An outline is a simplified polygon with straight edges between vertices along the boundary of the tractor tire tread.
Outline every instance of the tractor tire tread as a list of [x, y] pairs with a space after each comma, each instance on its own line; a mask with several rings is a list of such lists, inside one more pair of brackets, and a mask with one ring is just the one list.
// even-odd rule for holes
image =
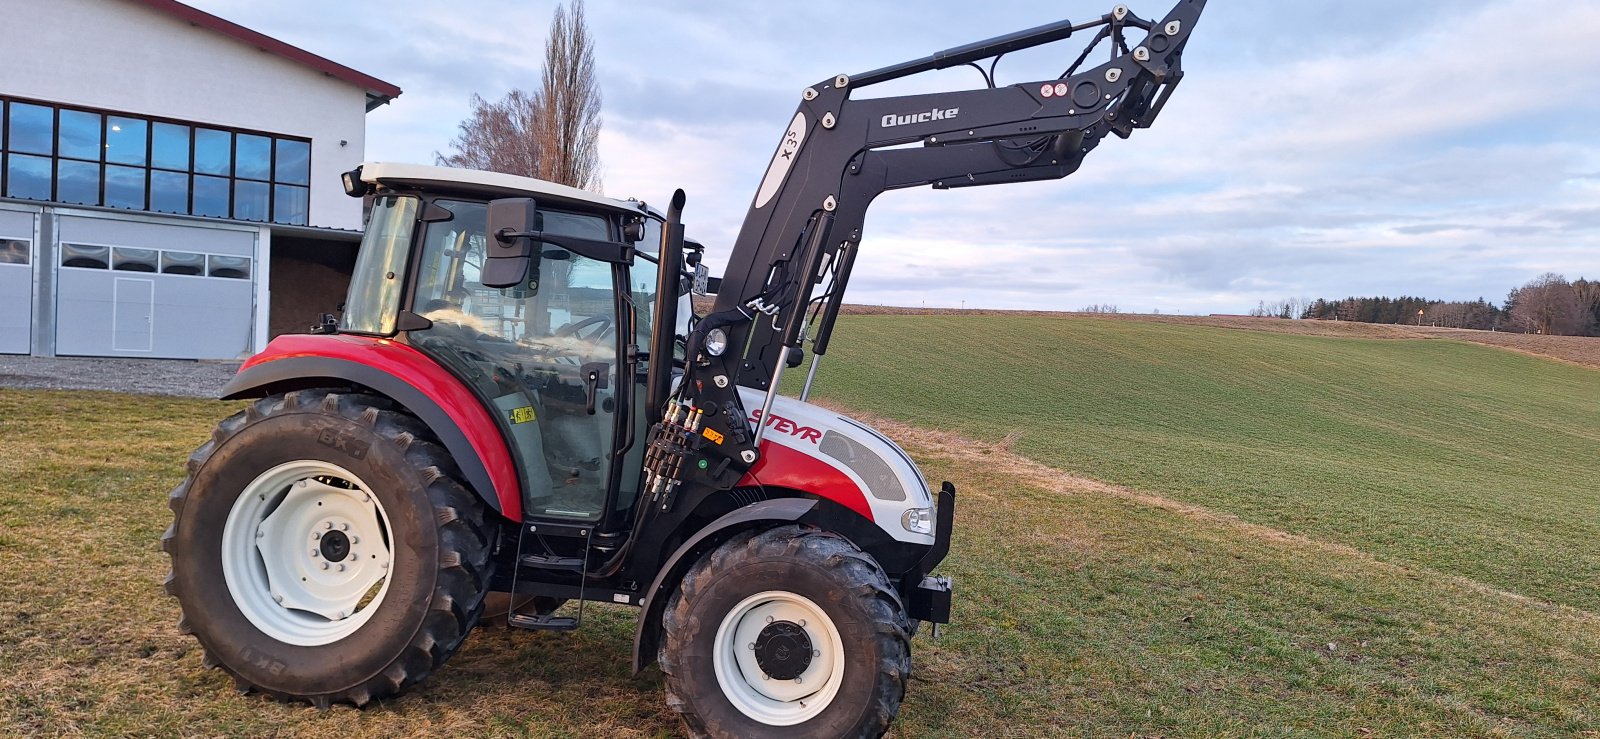
[[[439, 525], [441, 561], [432, 599], [434, 606], [413, 638], [390, 664], [359, 684], [337, 692], [318, 695], [297, 695], [266, 689], [243, 678], [203, 648], [205, 667], [220, 667], [229, 673], [242, 692], [260, 692], [286, 702], [303, 701], [324, 710], [334, 703], [347, 703], [358, 707], [401, 692], [425, 679], [457, 651], [482, 614], [483, 600], [492, 572], [490, 541], [484, 525], [484, 504], [461, 483], [457, 465], [421, 422], [384, 397], [311, 388], [262, 398], [217, 425], [212, 437], [187, 460], [187, 476], [168, 496], [175, 520], [163, 536], [163, 548], [169, 551], [194, 476], [213, 452], [250, 424], [281, 413], [316, 413], [334, 415], [369, 426], [380, 437], [400, 448], [415, 470], [428, 470], [425, 490]], [[179, 629], [192, 631], [170, 568], [166, 582], [167, 592], [180, 599]]]
[[[673, 679], [687, 666], [678, 664], [675, 655], [685, 653], [681, 639], [699, 630], [698, 618], [690, 608], [702, 592], [737, 563], [754, 559], [806, 559], [840, 573], [849, 584], [847, 590], [866, 606], [875, 623], [879, 658], [876, 667], [880, 676], [869, 713], [857, 726], [855, 737], [880, 737], [886, 732], [899, 710], [911, 669], [910, 626], [903, 604], [881, 565], [846, 538], [829, 531], [798, 525], [740, 532], [708, 554], [685, 575], [663, 614], [664, 641], [657, 659], [666, 678], [667, 703], [696, 737], [726, 737], [738, 735], [694, 711], [691, 696], [679, 694], [680, 680]], [[773, 727], [773, 736], [783, 736], [796, 727]]]

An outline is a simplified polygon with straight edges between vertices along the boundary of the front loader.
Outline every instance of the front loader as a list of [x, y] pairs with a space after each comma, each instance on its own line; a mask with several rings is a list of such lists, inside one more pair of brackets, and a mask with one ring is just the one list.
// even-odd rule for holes
[[[1180, 58], [1205, 0], [1182, 0], [1161, 20], [1145, 20], [1122, 6], [1088, 23], [1054, 23], [806, 88], [751, 204], [708, 313], [691, 310], [692, 286], [706, 284], [703, 247], [685, 240], [682, 190], [661, 210], [519, 176], [374, 162], [344, 175], [345, 190], [372, 203], [343, 313], [307, 334], [281, 336], [243, 366], [223, 397], [252, 400], [195, 452], [170, 500], [175, 520], [162, 540], [174, 563], [166, 588], [183, 605], [180, 625], [240, 687], [288, 700], [362, 705], [401, 692], [443, 665], [479, 620], [492, 592], [511, 627], [557, 631], [577, 628], [589, 600], [639, 608], [632, 667], [660, 664], [670, 705], [696, 735], [724, 736], [880, 736], [897, 714], [911, 669], [910, 642], [920, 622], [949, 623], [953, 584], [933, 573], [950, 549], [957, 491], [947, 481], [934, 490], [903, 450], [865, 423], [778, 393], [784, 372], [826, 353], [861, 240], [866, 209], [885, 190], [921, 186], [943, 189], [1066, 177], [1106, 136], [1149, 126], [1183, 76]], [[993, 82], [1000, 56], [1093, 32], [1088, 48], [1057, 78], [1001, 87]], [[987, 84], [977, 90], [863, 99], [856, 92], [883, 82], [963, 64], [977, 69]]]

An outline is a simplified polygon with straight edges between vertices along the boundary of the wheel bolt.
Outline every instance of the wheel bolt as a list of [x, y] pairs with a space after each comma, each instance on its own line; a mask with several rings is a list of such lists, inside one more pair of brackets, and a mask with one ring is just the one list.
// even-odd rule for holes
[[803, 619], [802, 619], [798, 621], [798, 625], [801, 627], [805, 627], [807, 625], [807, 621]]
[[765, 620], [769, 624], [774, 622], [774, 617], [772, 616], [767, 616]]
[[342, 572], [346, 569], [345, 565], [341, 564], [340, 564], [338, 565], [337, 566], [337, 571]]
[[343, 611], [335, 611], [335, 620], [337, 620], [345, 618], [347, 614]]
[[390, 565], [390, 562], [386, 561], [381, 564], [381, 568], [384, 569], [388, 569]]
[[313, 540], [319, 540], [322, 536], [321, 532], [313, 532], [312, 537]]
[[305, 488], [308, 484], [306, 480], [301, 480], [296, 483], [296, 487], [301, 488]]
[[803, 682], [801, 677], [796, 677], [793, 681], [797, 684], [802, 684], [802, 681]]
[[324, 570], [328, 569], [330, 565], [326, 562], [321, 562], [320, 564], [320, 568]]
[[815, 658], [820, 657], [820, 650], [813, 650], [813, 657]]
[[339, 527], [341, 531], [347, 531], [351, 528], [348, 523], [341, 523]]
[[359, 555], [356, 552], [352, 551], [347, 559], [350, 561], [355, 561], [359, 559]]
[[349, 538], [351, 545], [358, 544], [360, 541], [358, 536], [351, 535]]
[[310, 557], [316, 558], [320, 556], [320, 552], [319, 549], [314, 548], [310, 550]]
[[282, 604], [284, 597], [280, 594], [273, 594], [273, 600], [278, 603]]
[[326, 530], [331, 530], [333, 527], [333, 523], [330, 521], [325, 521], [322, 527]]
[[748, 644], [748, 649], [752, 650], [752, 651], [756, 649], [756, 643], [752, 642]]

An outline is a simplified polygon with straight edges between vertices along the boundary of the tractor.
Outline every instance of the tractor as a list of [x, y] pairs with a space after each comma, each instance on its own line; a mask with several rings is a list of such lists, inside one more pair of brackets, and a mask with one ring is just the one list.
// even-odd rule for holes
[[[1150, 126], [1182, 78], [1181, 56], [1205, 0], [1181, 0], [1162, 20], [1143, 19], [1122, 6], [1085, 23], [1057, 22], [807, 87], [760, 182], [720, 280], [709, 277], [704, 247], [685, 238], [681, 189], [660, 209], [520, 176], [405, 164], [369, 163], [343, 175], [345, 192], [367, 202], [366, 227], [343, 308], [307, 333], [280, 336], [242, 366], [222, 397], [249, 401], [188, 458], [186, 478], [169, 495], [174, 521], [162, 539], [173, 565], [165, 587], [181, 604], [180, 630], [199, 639], [207, 664], [227, 671], [242, 689], [325, 707], [337, 701], [361, 706], [405, 691], [443, 666], [495, 601], [493, 614], [517, 629], [576, 629], [589, 600], [638, 608], [633, 670], [659, 663], [669, 704], [696, 736], [881, 736], [897, 714], [910, 676], [912, 635], [951, 621], [952, 581], [933, 573], [950, 549], [957, 491], [948, 481], [933, 488], [906, 452], [868, 425], [805, 401], [843, 303], [869, 203], [883, 191], [922, 186], [944, 189], [1065, 178], [1109, 135]], [[994, 67], [1005, 54], [1092, 32], [1092, 42], [1058, 78], [997, 87]], [[955, 66], [976, 67], [986, 85], [959, 91], [871, 98], [856, 93], [879, 83]], [[802, 365], [812, 362], [799, 398], [780, 394], [784, 372]], [[1094, 65], [1088, 55], [1104, 44], [1110, 58]], [[697, 314], [694, 295], [716, 296]]]

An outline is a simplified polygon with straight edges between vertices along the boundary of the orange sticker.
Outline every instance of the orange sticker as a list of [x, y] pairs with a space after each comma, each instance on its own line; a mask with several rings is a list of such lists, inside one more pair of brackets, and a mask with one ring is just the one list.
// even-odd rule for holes
[[723, 444], [725, 438], [724, 434], [718, 432], [709, 427], [705, 427], [702, 431], [702, 435], [714, 443], [719, 445]]

